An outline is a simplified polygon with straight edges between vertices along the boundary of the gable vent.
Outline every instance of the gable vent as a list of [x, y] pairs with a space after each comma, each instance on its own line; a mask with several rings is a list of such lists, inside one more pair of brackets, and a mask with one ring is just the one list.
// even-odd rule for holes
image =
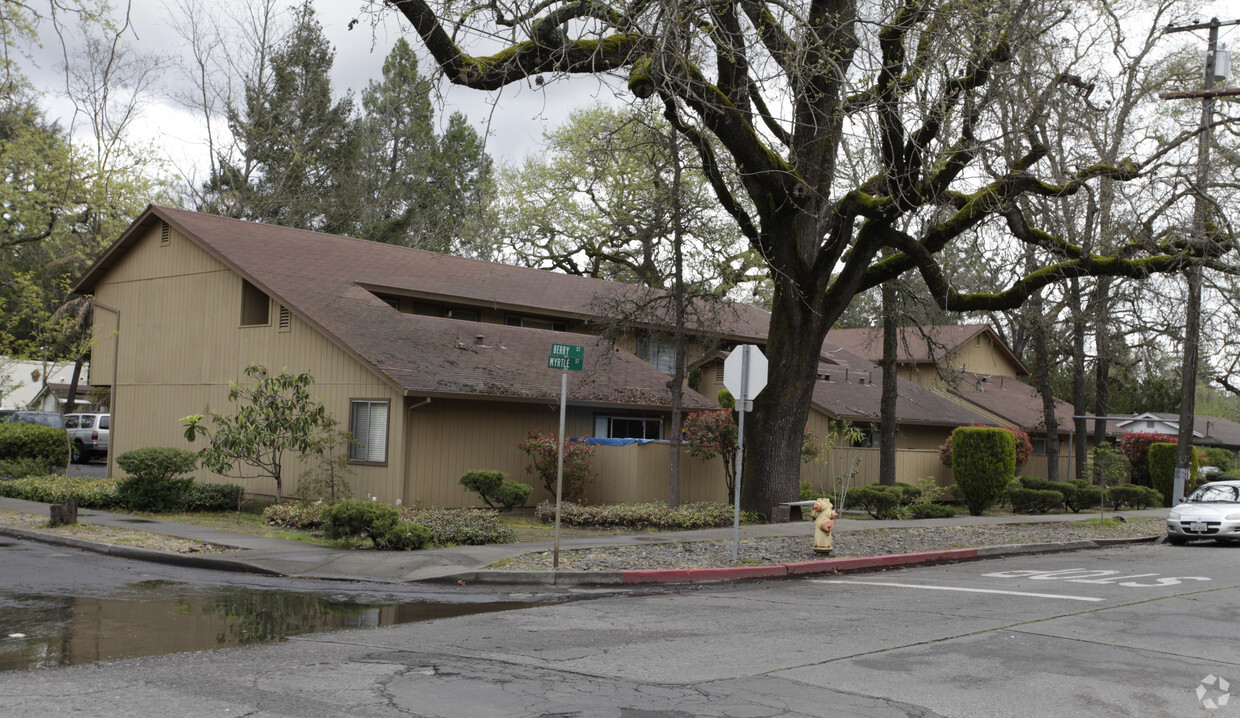
[[161, 223], [160, 246], [169, 246], [171, 237], [171, 229], [169, 224], [166, 221]]
[[279, 331], [289, 331], [291, 327], [291, 312], [287, 307], [281, 306], [279, 312], [279, 316], [278, 325]]
[[721, 384], [724, 380], [725, 369], [722, 362], [716, 367], [715, 377], [715, 381]]

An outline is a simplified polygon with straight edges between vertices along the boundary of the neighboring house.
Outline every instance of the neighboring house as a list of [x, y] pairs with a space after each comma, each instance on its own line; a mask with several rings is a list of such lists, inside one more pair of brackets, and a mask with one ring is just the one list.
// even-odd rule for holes
[[[897, 374], [930, 389], [945, 389], [954, 386], [958, 373], [969, 372], [982, 376], [1006, 376], [1015, 377], [1028, 375], [1029, 371], [993, 329], [984, 324], [965, 325], [939, 325], [924, 327], [911, 326], [899, 328], [896, 344]], [[882, 329], [861, 328], [857, 329], [832, 329], [826, 341], [874, 362], [882, 360]]]
[[[670, 401], [666, 375], [649, 362], [666, 362], [667, 344], [655, 333], [638, 330], [628, 348], [609, 346], [585, 330], [596, 301], [646, 291], [609, 282], [442, 255], [383, 244], [152, 206], [148, 208], [74, 286], [76, 292], [94, 295], [97, 342], [93, 349], [92, 384], [111, 386], [114, 454], [149, 445], [185, 446], [180, 418], [196, 413], [229, 412], [228, 382], [244, 378], [244, 367], [255, 361], [274, 371], [310, 372], [317, 380], [312, 390], [361, 443], [352, 450], [355, 495], [429, 506], [476, 506], [478, 497], [459, 486], [456, 479], [468, 469], [497, 469], [535, 485], [534, 502], [549, 497], [525, 471], [529, 459], [517, 447], [530, 430], [556, 432], [561, 374], [546, 365], [553, 343], [585, 346], [584, 370], [569, 372], [567, 435], [665, 439]], [[600, 450], [593, 464], [602, 476], [586, 493], [594, 503], [666, 497], [668, 454], [665, 442], [624, 461]], [[725, 498], [719, 469], [687, 459], [682, 460], [681, 495], [687, 501]], [[760, 341], [769, 317], [764, 311], [740, 305], [720, 324], [723, 341]], [[296, 478], [305, 467], [294, 461], [284, 467], [285, 493], [296, 495]], [[685, 410], [716, 408], [715, 402], [686, 389]], [[244, 482], [254, 493], [274, 493], [274, 483]]]
[[[1193, 424], [1193, 446], [1222, 448], [1234, 452], [1240, 450], [1240, 424], [1225, 418], [1196, 415]], [[1123, 433], [1163, 433], [1174, 437], [1179, 435], [1179, 414], [1145, 412], [1133, 414], [1131, 418], [1110, 417], [1109, 424]]]
[[[880, 366], [828, 341], [821, 356], [807, 427], [822, 439], [828, 437], [834, 427], [846, 422], [861, 432], [860, 440], [853, 442], [842, 442], [830, 450], [837, 455], [834, 459], [806, 464], [802, 469], [802, 479], [819, 488], [829, 488], [838, 473], [850, 473], [856, 461], [856, 473], [852, 485], [866, 485], [878, 482], [879, 466], [882, 380]], [[955, 427], [977, 423], [994, 423], [991, 417], [899, 376], [897, 389], [896, 480], [914, 484], [918, 479], [933, 476], [942, 484], [951, 484], [950, 470], [938, 461], [938, 450]], [[701, 392], [712, 397], [723, 385], [723, 362], [726, 352], [703, 363]]]
[[[1029, 374], [1028, 370], [1000, 337], [986, 324], [901, 327], [897, 340], [897, 374], [943, 395], [986, 418], [977, 423], [1017, 426], [1029, 433], [1034, 455], [1021, 473], [1046, 477], [1046, 452], [1047, 430], [1042, 396], [1036, 389], [1018, 378]], [[1068, 478], [1076, 453], [1093, 447], [1092, 435], [1085, 435], [1083, 447], [1074, 430], [1072, 405], [1054, 398], [1057, 432], [1060, 442], [1059, 475], [1062, 480]], [[836, 342], [869, 360], [878, 361], [882, 356], [882, 331], [877, 329], [831, 330], [828, 342]]]
[[[23, 409], [69, 413], [70, 409], [64, 408], [73, 374], [74, 364], [14, 360], [7, 357], [0, 357], [0, 408], [13, 409]], [[74, 404], [77, 411], [90, 411], [93, 407], [88, 395], [93, 389], [86, 384], [88, 368], [84, 363]]]

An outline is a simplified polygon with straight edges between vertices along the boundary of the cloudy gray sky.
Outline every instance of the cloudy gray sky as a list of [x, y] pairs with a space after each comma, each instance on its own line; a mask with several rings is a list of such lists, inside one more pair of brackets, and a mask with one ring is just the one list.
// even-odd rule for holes
[[[611, 96], [611, 91], [592, 78], [566, 83], [550, 83], [546, 86], [514, 85], [490, 94], [443, 83], [437, 105], [443, 122], [452, 111], [463, 111], [477, 130], [487, 135], [488, 151], [499, 161], [516, 162], [540, 148], [544, 131], [559, 125], [571, 110]], [[355, 94], [380, 75], [383, 60], [398, 37], [406, 36], [422, 56], [422, 74], [430, 74], [433, 66], [402, 17], [388, 9], [377, 15], [364, 14], [365, 0], [317, 1], [313, 4], [325, 35], [337, 51], [332, 75], [335, 91], [341, 95], [351, 88]], [[159, 88], [145, 99], [130, 139], [141, 145], [151, 144], [174, 169], [184, 174], [199, 173], [206, 162], [206, 131], [200, 117], [169, 99], [185, 81], [179, 71], [171, 67], [160, 74]], [[25, 71], [43, 93], [48, 113], [65, 127], [74, 127], [75, 135], [84, 138], [89, 131], [81, 117], [75, 118], [73, 105], [65, 98], [64, 50], [54, 30], [45, 23], [35, 65]], [[162, 55], [174, 61], [185, 48], [169, 24], [172, 3], [167, 0], [131, 0], [132, 29], [125, 39], [139, 51]], [[80, 40], [66, 32], [68, 54], [71, 62]], [[348, 25], [353, 18], [361, 19], [351, 31]], [[112, 0], [124, 10], [123, 0]], [[297, 2], [291, 0], [286, 5], [291, 9]]]

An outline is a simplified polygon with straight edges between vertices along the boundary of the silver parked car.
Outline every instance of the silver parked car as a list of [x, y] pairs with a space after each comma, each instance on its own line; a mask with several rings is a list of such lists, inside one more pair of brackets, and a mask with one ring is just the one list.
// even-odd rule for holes
[[76, 463], [86, 463], [95, 457], [106, 456], [108, 450], [110, 433], [110, 413], [72, 413], [64, 415], [64, 425], [71, 442], [71, 462]]
[[1181, 503], [1172, 508], [1167, 519], [1167, 541], [1175, 545], [1182, 545], [1192, 539], [1240, 540], [1240, 481], [1229, 480], [1206, 483], [1197, 489]]

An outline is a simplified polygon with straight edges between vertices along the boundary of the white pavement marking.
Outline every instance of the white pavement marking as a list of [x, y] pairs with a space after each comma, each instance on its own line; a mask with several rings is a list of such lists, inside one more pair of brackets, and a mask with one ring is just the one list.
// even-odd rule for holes
[[1102, 598], [1025, 592], [941, 586], [909, 584], [889, 582], [837, 580], [815, 580], [811, 582], [830, 584], [848, 584], [882, 586], [919, 589], [1007, 595], [1040, 598], [1071, 600], [1093, 602], [1102, 601]]

